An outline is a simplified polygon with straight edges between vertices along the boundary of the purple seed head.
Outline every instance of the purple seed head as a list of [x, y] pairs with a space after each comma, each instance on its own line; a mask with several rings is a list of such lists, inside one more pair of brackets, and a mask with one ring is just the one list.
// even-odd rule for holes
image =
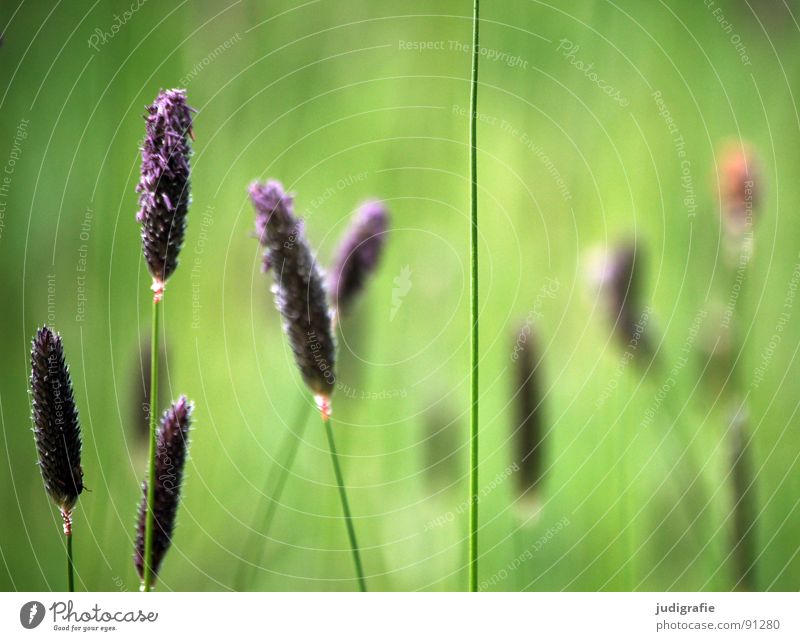
[[371, 201], [362, 205], [344, 236], [339, 248], [336, 259], [329, 278], [329, 292], [334, 307], [341, 312], [346, 313], [363, 289], [367, 280], [376, 269], [382, 254], [389, 219], [388, 212], [384, 204], [378, 201]]
[[600, 287], [600, 293], [620, 342], [635, 353], [644, 356], [650, 354], [650, 346], [646, 327], [648, 319], [648, 313], [642, 299], [641, 284], [641, 264], [643, 260], [641, 246], [634, 243], [628, 243], [616, 247], [602, 258], [602, 262], [598, 264], [594, 275]]
[[720, 166], [720, 186], [723, 221], [727, 232], [735, 236], [741, 235], [753, 225], [761, 199], [760, 186], [760, 163], [756, 153], [747, 145], [741, 142], [737, 144], [731, 143], [722, 150]]
[[293, 199], [276, 180], [265, 183], [252, 183], [249, 193], [256, 212], [256, 233], [265, 250], [263, 268], [272, 270], [275, 283], [274, 291], [277, 305], [283, 319], [283, 326], [304, 382], [320, 401], [329, 399], [334, 389], [335, 342], [331, 325], [331, 317], [322, 274], [305, 238], [302, 222], [293, 214]]
[[[162, 416], [156, 438], [156, 478], [153, 512], [153, 539], [152, 562], [153, 574], [157, 575], [164, 557], [171, 544], [175, 525], [175, 518], [179, 505], [183, 472], [188, 450], [188, 436], [193, 405], [182, 395]], [[142, 484], [143, 496], [139, 506], [138, 523], [134, 560], [139, 577], [143, 579], [146, 516], [147, 512], [147, 480]]]
[[81, 465], [81, 441], [79, 417], [74, 398], [71, 377], [65, 360], [61, 337], [46, 326], [38, 330], [32, 342], [30, 387], [32, 398], [32, 416], [39, 466], [47, 492], [65, 517], [65, 522], [83, 489], [83, 473]]
[[533, 498], [540, 485], [544, 475], [544, 442], [546, 433], [542, 409], [543, 401], [541, 390], [539, 358], [535, 337], [530, 324], [525, 324], [517, 331], [512, 351], [512, 358], [515, 362], [514, 396], [516, 409], [516, 423], [513, 427], [515, 461], [520, 468], [517, 475], [519, 495]]
[[160, 91], [154, 103], [148, 107], [146, 115], [146, 135], [142, 149], [141, 177], [137, 187], [140, 208], [136, 217], [142, 228], [141, 232], [144, 256], [155, 283], [163, 285], [175, 270], [178, 263], [178, 256], [184, 240], [187, 213], [190, 202], [190, 148], [189, 139], [192, 135], [192, 109], [186, 104], [186, 90], [173, 90]]

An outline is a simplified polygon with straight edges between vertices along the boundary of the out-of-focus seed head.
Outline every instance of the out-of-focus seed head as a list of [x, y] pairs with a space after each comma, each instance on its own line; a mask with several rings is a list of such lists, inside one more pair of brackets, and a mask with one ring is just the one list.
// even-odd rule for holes
[[[171, 544], [175, 526], [175, 519], [179, 505], [183, 473], [188, 450], [188, 436], [191, 422], [192, 404], [182, 395], [162, 416], [156, 437], [156, 458], [153, 533], [152, 567], [154, 575], [157, 575], [165, 555]], [[143, 496], [139, 506], [137, 535], [134, 558], [137, 571], [142, 579], [144, 574], [144, 554], [148, 488], [146, 480], [143, 484]]]
[[173, 89], [160, 92], [153, 104], [148, 107], [146, 115], [146, 135], [142, 148], [141, 178], [137, 187], [140, 208], [136, 217], [142, 228], [141, 232], [144, 256], [154, 281], [154, 290], [158, 294], [177, 266], [179, 253], [184, 240], [187, 214], [190, 201], [190, 146], [189, 139], [192, 135], [192, 109], [186, 104], [186, 91]]
[[331, 325], [331, 313], [328, 305], [323, 277], [306, 241], [302, 223], [293, 213], [293, 199], [276, 180], [265, 183], [252, 183], [249, 193], [256, 212], [256, 233], [265, 250], [264, 267], [272, 270], [275, 283], [274, 292], [277, 306], [282, 316], [284, 329], [304, 381], [315, 396], [324, 414], [330, 411], [329, 402], [335, 383], [335, 342]]
[[543, 408], [540, 361], [534, 333], [531, 325], [527, 323], [522, 325], [514, 336], [511, 357], [515, 364], [513, 397], [516, 411], [516, 420], [513, 425], [514, 465], [518, 467], [516, 474], [519, 498], [518, 503], [521, 515], [529, 516], [539, 510], [539, 492], [545, 471], [544, 455], [546, 431]]
[[729, 234], [740, 235], [752, 227], [761, 196], [760, 173], [760, 163], [755, 153], [748, 145], [741, 143], [736, 144], [730, 143], [721, 152], [720, 177], [721, 211], [725, 228]]
[[83, 471], [81, 465], [81, 441], [79, 417], [75, 403], [69, 369], [65, 360], [61, 337], [45, 325], [38, 330], [32, 342], [30, 387], [32, 398], [32, 417], [39, 464], [46, 490], [65, 518], [65, 532], [68, 525], [68, 518], [83, 489]]
[[383, 250], [389, 219], [388, 211], [381, 201], [371, 201], [362, 205], [352, 223], [346, 232], [339, 247], [329, 279], [329, 291], [332, 303], [338, 314], [347, 313], [355, 300], [363, 289], [367, 280], [377, 268]]
[[650, 313], [649, 307], [644, 305], [641, 289], [642, 283], [640, 266], [643, 259], [641, 246], [634, 243], [624, 243], [609, 251], [597, 253], [593, 258], [590, 268], [590, 276], [598, 287], [602, 302], [606, 309], [618, 339], [633, 356], [651, 356], [652, 352], [647, 329]]

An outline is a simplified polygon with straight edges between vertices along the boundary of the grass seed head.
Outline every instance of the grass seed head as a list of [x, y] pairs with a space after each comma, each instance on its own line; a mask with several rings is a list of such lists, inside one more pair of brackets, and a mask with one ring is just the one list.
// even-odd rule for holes
[[64, 516], [66, 526], [68, 518], [83, 489], [83, 473], [81, 465], [81, 445], [80, 424], [69, 371], [64, 355], [61, 337], [45, 325], [38, 330], [32, 342], [30, 387], [32, 398], [32, 416], [39, 466], [47, 492]]
[[154, 291], [158, 292], [177, 267], [179, 253], [184, 241], [187, 214], [190, 201], [190, 146], [189, 139], [192, 135], [192, 109], [186, 104], [186, 91], [173, 89], [160, 92], [153, 104], [148, 107], [146, 115], [146, 135], [142, 148], [141, 176], [137, 187], [140, 208], [136, 217], [141, 226], [143, 253], [154, 281]]
[[525, 512], [538, 510], [539, 492], [545, 471], [544, 456], [544, 443], [546, 432], [543, 413], [543, 398], [541, 392], [541, 371], [535, 335], [530, 324], [524, 324], [514, 337], [512, 356], [515, 362], [514, 394], [516, 414], [516, 421], [513, 427], [514, 459], [519, 468], [517, 475], [520, 504]]
[[375, 271], [382, 255], [389, 218], [387, 208], [380, 201], [370, 201], [361, 206], [355, 218], [342, 239], [329, 279], [329, 290], [332, 303], [339, 313], [346, 313], [363, 289], [367, 280]]
[[592, 275], [598, 286], [600, 295], [614, 328], [615, 333], [623, 346], [639, 358], [652, 355], [648, 329], [649, 312], [643, 301], [642, 291], [641, 266], [643, 259], [641, 245], [631, 242], [619, 245], [596, 259], [595, 263], [592, 267]]
[[[182, 395], [162, 416], [156, 438], [156, 478], [153, 512], [153, 535], [152, 564], [153, 574], [157, 575], [165, 555], [171, 544], [175, 526], [175, 519], [179, 505], [183, 473], [188, 450], [188, 436], [193, 405]], [[139, 577], [143, 579], [143, 566], [147, 509], [147, 480], [143, 484], [143, 496], [139, 506], [138, 523], [134, 560]]]
[[323, 412], [329, 412], [329, 400], [335, 386], [335, 341], [331, 325], [331, 313], [328, 305], [323, 276], [306, 240], [302, 223], [293, 213], [293, 197], [286, 193], [278, 181], [263, 183], [252, 183], [249, 193], [256, 212], [256, 233], [265, 250], [264, 268], [272, 271], [275, 283], [274, 291], [276, 304], [282, 316], [284, 331], [288, 339], [303, 380], [316, 397]]

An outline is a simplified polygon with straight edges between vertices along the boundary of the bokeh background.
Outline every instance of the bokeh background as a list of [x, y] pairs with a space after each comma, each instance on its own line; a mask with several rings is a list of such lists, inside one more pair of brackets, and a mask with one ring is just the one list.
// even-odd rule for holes
[[[466, 586], [468, 348], [468, 116], [471, 3], [463, 0], [212, 2], [6, 2], [0, 4], [0, 169], [9, 180], [0, 200], [0, 425], [0, 589], [64, 589], [63, 536], [36, 466], [27, 389], [30, 340], [38, 325], [52, 323], [63, 335], [83, 425], [85, 485], [74, 521], [78, 587], [89, 590], [137, 590], [131, 545], [146, 456], [142, 362], [148, 346], [150, 286], [134, 217], [144, 108], [161, 88], [185, 86], [196, 113], [192, 212], [180, 267], [169, 283], [164, 314], [163, 401], [184, 392], [196, 402], [193, 442], [176, 536], [161, 572], [160, 590], [232, 590], [243, 563], [256, 563], [244, 590], [348, 590], [356, 587], [322, 427], [311, 419], [268, 538], [260, 537], [261, 559], [240, 558], [282, 444], [302, 403], [310, 403], [283, 337], [260, 260], [246, 188], [253, 178], [277, 177], [293, 192], [320, 261], [327, 265], [356, 206], [367, 197], [382, 197], [392, 211], [392, 226], [381, 268], [341, 331], [335, 425], [371, 590], [457, 590]], [[760, 193], [752, 263], [735, 305], [741, 328], [737, 367], [748, 393], [757, 516], [757, 590], [797, 590], [800, 577], [800, 442], [798, 406], [800, 311], [785, 303], [800, 259], [800, 120], [795, 99], [800, 83], [800, 6], [787, 0], [504, 2], [484, 2], [479, 106], [481, 415], [480, 582], [488, 590], [730, 590], [738, 583], [731, 548], [733, 499], [726, 436], [730, 409], [702, 374], [710, 364], [702, 343], [717, 336], [711, 312], [695, 341], [691, 329], [699, 314], [731, 298], [720, 268], [724, 249], [718, 173], [722, 145], [747, 141], [760, 157]], [[635, 239], [643, 300], [650, 306], [654, 344], [669, 366], [691, 342], [691, 353], [651, 424], [641, 424], [662, 379], [627, 365], [597, 291], [587, 284], [588, 255], [623, 239]], [[538, 514], [521, 514], [515, 487], [513, 346], [517, 327], [532, 318], [540, 347], [547, 474]], [[687, 460], [701, 463], [707, 502], [696, 503], [685, 485]], [[677, 129], [671, 132], [660, 106], [667, 109]]]

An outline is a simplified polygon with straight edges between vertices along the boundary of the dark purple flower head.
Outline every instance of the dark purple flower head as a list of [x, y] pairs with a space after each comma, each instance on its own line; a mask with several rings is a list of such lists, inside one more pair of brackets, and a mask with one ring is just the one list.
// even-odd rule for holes
[[334, 388], [335, 343], [331, 326], [331, 317], [322, 274], [305, 238], [302, 223], [293, 213], [293, 199], [276, 180], [265, 183], [253, 183], [248, 191], [256, 211], [256, 230], [259, 240], [265, 248], [264, 267], [272, 270], [275, 283], [276, 304], [283, 318], [283, 326], [305, 383], [315, 395], [321, 407], [326, 407]]
[[600, 293], [620, 342], [633, 352], [644, 357], [652, 354], [647, 327], [649, 317], [649, 310], [644, 304], [642, 293], [641, 265], [643, 260], [641, 246], [631, 242], [618, 246], [597, 261], [595, 277], [600, 287]]
[[30, 387], [32, 398], [32, 414], [39, 464], [46, 490], [64, 516], [66, 529], [69, 515], [83, 489], [83, 473], [81, 465], [81, 442], [79, 416], [74, 399], [71, 378], [65, 360], [61, 337], [46, 326], [38, 330], [32, 342]]
[[[157, 432], [156, 443], [156, 462], [153, 531], [153, 555], [152, 562], [153, 574], [157, 575], [164, 557], [171, 544], [175, 525], [175, 518], [179, 505], [183, 472], [188, 450], [188, 435], [191, 421], [192, 405], [185, 396], [181, 396], [163, 415]], [[143, 484], [143, 496], [139, 506], [137, 535], [134, 560], [139, 576], [143, 579], [146, 516], [147, 512], [147, 480]]]
[[178, 255], [184, 240], [187, 213], [190, 202], [190, 148], [189, 139], [192, 135], [192, 109], [186, 104], [186, 90], [162, 90], [152, 105], [147, 108], [146, 121], [146, 135], [142, 149], [141, 177], [137, 187], [140, 209], [137, 214], [137, 220], [142, 226], [143, 253], [154, 281], [154, 289], [160, 289], [177, 267]]
[[346, 313], [362, 290], [367, 280], [376, 269], [382, 253], [389, 219], [388, 212], [384, 204], [378, 201], [371, 201], [362, 205], [353, 222], [348, 229], [340, 245], [335, 262], [329, 277], [329, 287], [331, 300], [338, 313]]
[[512, 358], [516, 365], [514, 385], [514, 398], [516, 409], [516, 422], [513, 426], [513, 436], [515, 447], [515, 462], [519, 468], [517, 476], [519, 493], [522, 503], [534, 505], [538, 502], [537, 491], [544, 476], [544, 444], [546, 431], [542, 411], [543, 399], [541, 391], [541, 373], [535, 335], [530, 324], [525, 324], [517, 331], [512, 351]]

